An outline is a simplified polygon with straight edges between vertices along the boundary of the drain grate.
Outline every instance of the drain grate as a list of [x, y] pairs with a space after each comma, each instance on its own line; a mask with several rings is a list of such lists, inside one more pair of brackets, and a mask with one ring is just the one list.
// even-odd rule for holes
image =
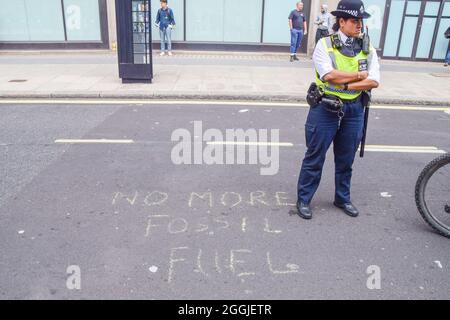
[[20, 83], [28, 81], [25, 79], [14, 79], [12, 80], [7, 81], [9, 82], [16, 83]]

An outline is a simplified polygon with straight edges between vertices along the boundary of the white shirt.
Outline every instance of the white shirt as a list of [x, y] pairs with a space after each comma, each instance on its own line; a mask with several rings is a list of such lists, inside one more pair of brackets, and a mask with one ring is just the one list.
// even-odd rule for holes
[[[315, 48], [313, 55], [313, 61], [316, 69], [321, 79], [323, 80], [323, 77], [335, 69], [333, 67], [332, 61], [322, 41], [318, 41]], [[373, 53], [371, 61], [368, 61], [369, 67], [368, 73], [369, 73], [368, 79], [375, 81], [379, 84], [380, 82], [380, 68], [378, 56], [375, 49], [375, 52]], [[343, 43], [345, 43], [348, 37], [343, 33], [339, 29], [338, 33], [340, 38]]]

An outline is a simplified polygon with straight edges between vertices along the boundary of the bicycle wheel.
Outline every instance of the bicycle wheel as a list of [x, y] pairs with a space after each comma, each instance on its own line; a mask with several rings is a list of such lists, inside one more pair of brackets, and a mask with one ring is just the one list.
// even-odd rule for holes
[[435, 159], [426, 166], [418, 178], [415, 189], [415, 198], [417, 207], [421, 215], [428, 224], [435, 230], [443, 236], [450, 237], [450, 152]]

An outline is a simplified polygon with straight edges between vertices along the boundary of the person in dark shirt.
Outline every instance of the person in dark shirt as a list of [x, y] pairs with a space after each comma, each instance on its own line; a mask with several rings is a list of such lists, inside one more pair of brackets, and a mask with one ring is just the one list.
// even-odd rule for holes
[[291, 34], [290, 59], [291, 63], [295, 60], [299, 60], [296, 55], [301, 43], [303, 36], [307, 34], [307, 25], [306, 18], [303, 12], [303, 4], [300, 0], [297, 4], [296, 9], [291, 12], [288, 18], [289, 22], [289, 26]]
[[[447, 53], [447, 54], [444, 66], [447, 67], [450, 63], [450, 49]], [[448, 39], [450, 39], [450, 26], [445, 33], [445, 37]]]
[[167, 4], [167, 0], [161, 0], [161, 7], [158, 11], [156, 15], [156, 19], [155, 23], [157, 27], [159, 27], [160, 32], [161, 44], [161, 56], [163, 56], [167, 50], [169, 56], [173, 55], [172, 54], [171, 32], [175, 25], [175, 21], [173, 11], [169, 8]]

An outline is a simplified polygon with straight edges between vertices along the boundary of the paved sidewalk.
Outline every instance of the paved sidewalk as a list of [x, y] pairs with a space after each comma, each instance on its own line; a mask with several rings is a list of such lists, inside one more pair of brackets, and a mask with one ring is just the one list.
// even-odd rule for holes
[[[307, 88], [315, 75], [311, 58], [303, 56], [300, 62], [290, 63], [287, 55], [275, 53], [192, 52], [176, 52], [173, 57], [154, 57], [154, 84], [122, 84], [118, 76], [117, 58], [115, 53], [107, 51], [81, 53], [71, 52], [50, 52], [16, 53], [0, 52], [0, 98], [130, 98], [149, 99], [155, 98], [178, 99], [256, 100], [283, 101], [304, 101]], [[450, 106], [450, 68], [444, 68], [441, 63], [431, 63], [382, 60], [382, 84], [374, 93], [374, 103], [420, 105], [439, 105]]]

